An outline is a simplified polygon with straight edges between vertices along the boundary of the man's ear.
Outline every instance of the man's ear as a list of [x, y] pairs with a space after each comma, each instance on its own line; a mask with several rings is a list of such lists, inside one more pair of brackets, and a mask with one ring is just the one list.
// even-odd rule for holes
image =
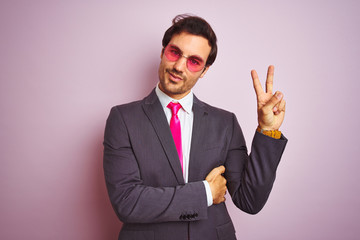
[[161, 53], [160, 58], [162, 58], [164, 53], [164, 49], [163, 47]]
[[200, 76], [201, 79], [206, 73], [210, 67], [210, 65], [206, 67], [205, 67]]

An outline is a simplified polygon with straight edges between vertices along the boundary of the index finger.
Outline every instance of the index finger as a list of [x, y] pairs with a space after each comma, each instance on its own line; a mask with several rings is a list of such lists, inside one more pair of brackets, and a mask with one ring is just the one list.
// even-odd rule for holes
[[256, 71], [255, 70], [251, 70], [251, 74], [253, 82], [253, 86], [255, 90], [257, 96], [258, 96], [262, 93], [264, 92], [259, 79]]
[[273, 82], [274, 70], [274, 66], [272, 65], [271, 64], [268, 68], [266, 83], [266, 91], [267, 93], [271, 93], [272, 95], [273, 86]]

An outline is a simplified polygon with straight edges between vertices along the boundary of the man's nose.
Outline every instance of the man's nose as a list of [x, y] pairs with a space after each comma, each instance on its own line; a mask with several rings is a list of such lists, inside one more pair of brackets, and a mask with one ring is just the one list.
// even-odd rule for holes
[[184, 57], [182, 56], [175, 62], [174, 67], [175, 69], [180, 72], [184, 72], [186, 69], [187, 59]]

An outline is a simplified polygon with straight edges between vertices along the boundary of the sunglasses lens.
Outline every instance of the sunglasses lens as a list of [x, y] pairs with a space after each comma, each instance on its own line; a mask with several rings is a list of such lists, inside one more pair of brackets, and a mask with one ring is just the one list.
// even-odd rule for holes
[[[204, 67], [204, 62], [201, 58], [194, 56], [187, 57], [183, 56], [186, 58], [187, 58], [187, 68], [192, 72], [196, 72], [201, 71]], [[170, 61], [174, 62], [179, 60], [182, 56], [182, 52], [177, 48], [170, 45], [169, 45], [165, 47], [164, 54], [166, 58]]]
[[187, 66], [189, 70], [193, 72], [197, 72], [203, 69], [204, 65], [203, 61], [200, 59], [195, 58], [193, 57], [189, 57], [187, 60]]
[[170, 46], [167, 46], [165, 49], [164, 53], [166, 57], [169, 61], [177, 61], [181, 56], [181, 54], [177, 49]]

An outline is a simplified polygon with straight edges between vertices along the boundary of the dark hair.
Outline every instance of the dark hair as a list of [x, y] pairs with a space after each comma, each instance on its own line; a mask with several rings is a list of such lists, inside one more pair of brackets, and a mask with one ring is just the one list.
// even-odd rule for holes
[[185, 32], [195, 35], [201, 36], [207, 39], [211, 48], [209, 56], [206, 62], [206, 66], [212, 65], [216, 58], [217, 52], [217, 39], [215, 33], [211, 27], [204, 19], [197, 16], [190, 15], [186, 14], [178, 15], [172, 20], [172, 25], [165, 33], [162, 42], [163, 47], [166, 47], [174, 35], [179, 34]]

